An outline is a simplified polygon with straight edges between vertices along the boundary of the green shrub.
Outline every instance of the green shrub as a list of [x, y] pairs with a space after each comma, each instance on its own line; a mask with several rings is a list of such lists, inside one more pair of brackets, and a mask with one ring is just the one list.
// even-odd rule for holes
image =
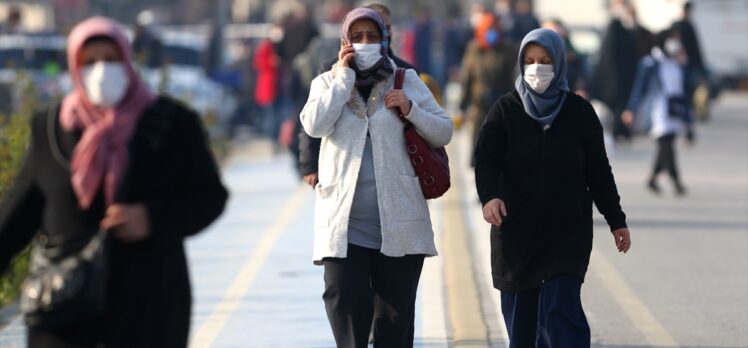
[[[26, 81], [21, 92], [20, 105], [18, 111], [10, 116], [0, 115], [0, 201], [12, 183], [22, 163], [29, 141], [30, 128], [29, 123], [38, 99], [30, 81]], [[17, 298], [20, 286], [26, 275], [28, 267], [28, 248], [16, 257], [6, 272], [0, 279], [0, 307], [11, 302]]]

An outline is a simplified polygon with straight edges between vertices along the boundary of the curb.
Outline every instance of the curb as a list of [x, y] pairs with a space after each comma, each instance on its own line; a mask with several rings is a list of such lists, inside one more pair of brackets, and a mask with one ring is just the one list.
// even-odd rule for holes
[[[479, 348], [490, 347], [488, 326], [484, 317], [475, 265], [474, 254], [471, 246], [472, 242], [465, 224], [466, 218], [462, 205], [462, 199], [464, 187], [458, 171], [452, 170], [452, 187], [443, 197], [444, 230], [449, 232], [445, 233], [442, 242], [444, 258], [446, 291], [449, 316], [451, 320], [452, 336], [452, 346], [463, 348]], [[447, 148], [451, 158], [458, 158], [455, 147], [451, 146]]]
[[20, 313], [18, 301], [16, 301], [6, 306], [1, 308], [0, 309], [0, 332], [13, 321]]

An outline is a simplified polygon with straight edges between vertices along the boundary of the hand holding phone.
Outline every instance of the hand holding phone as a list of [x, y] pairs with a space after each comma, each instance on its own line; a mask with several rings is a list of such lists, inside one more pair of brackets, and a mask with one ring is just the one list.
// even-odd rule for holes
[[341, 39], [341, 47], [338, 56], [338, 61], [335, 66], [336, 67], [344, 68], [350, 66], [352, 60], [355, 56], [355, 52], [353, 46]]

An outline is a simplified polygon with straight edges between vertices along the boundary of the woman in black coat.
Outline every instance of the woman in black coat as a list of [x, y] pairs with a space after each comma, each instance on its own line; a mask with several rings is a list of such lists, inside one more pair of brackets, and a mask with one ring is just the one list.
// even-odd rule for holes
[[568, 90], [566, 79], [566, 60], [564, 43], [559, 35], [549, 29], [536, 29], [523, 39], [519, 56], [520, 74], [515, 84], [515, 91], [502, 97], [494, 104], [480, 133], [476, 154], [475, 181], [486, 221], [491, 223], [492, 274], [494, 286], [501, 291], [502, 310], [509, 333], [511, 347], [581, 347], [590, 345], [590, 331], [581, 305], [580, 292], [589, 261], [592, 245], [592, 205], [593, 201], [609, 223], [618, 251], [628, 252], [631, 242], [618, 193], [604, 147], [602, 127], [590, 104]]
[[191, 309], [190, 284], [183, 243], [184, 238], [200, 231], [212, 222], [223, 210], [228, 195], [220, 180], [218, 169], [209, 149], [199, 117], [193, 111], [170, 99], [153, 96], [135, 73], [126, 39], [118, 25], [109, 19], [98, 17], [81, 22], [71, 33], [68, 42], [68, 59], [74, 90], [58, 105], [34, 115], [31, 125], [31, 144], [21, 171], [0, 205], [0, 275], [8, 267], [10, 260], [38, 234], [42, 250], [58, 250], [63, 257], [75, 254], [101, 229], [110, 235], [108, 280], [105, 291], [105, 310], [52, 326], [44, 318], [29, 324], [28, 342], [30, 347], [182, 347], [187, 345]]

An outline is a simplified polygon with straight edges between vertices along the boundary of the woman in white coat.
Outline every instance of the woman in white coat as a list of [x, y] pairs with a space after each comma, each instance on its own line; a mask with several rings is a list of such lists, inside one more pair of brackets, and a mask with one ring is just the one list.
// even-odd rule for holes
[[427, 142], [436, 147], [445, 145], [451, 140], [453, 124], [414, 71], [407, 70], [402, 90], [394, 90], [395, 64], [387, 56], [387, 30], [379, 14], [371, 9], [357, 8], [348, 13], [341, 29], [341, 47], [337, 62], [332, 70], [318, 76], [312, 83], [309, 99], [300, 116], [305, 131], [313, 137], [322, 138], [319, 165], [319, 182], [316, 187], [314, 263], [324, 265], [325, 291], [323, 295], [329, 320], [338, 347], [366, 347], [373, 319], [375, 347], [404, 347], [412, 345], [413, 338], [410, 329], [419, 278], [425, 256], [433, 256], [437, 254], [427, 205], [406, 149], [402, 123], [396, 114], [398, 107]]

